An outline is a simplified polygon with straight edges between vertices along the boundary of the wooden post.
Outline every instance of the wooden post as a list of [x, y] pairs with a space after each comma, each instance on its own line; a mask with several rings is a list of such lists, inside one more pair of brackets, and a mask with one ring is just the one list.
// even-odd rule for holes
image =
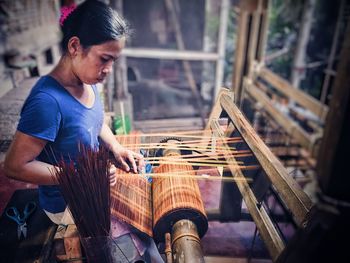
[[332, 99], [319, 155], [317, 165], [318, 180], [321, 191], [318, 196], [319, 200], [315, 210], [305, 228], [300, 228], [278, 259], [277, 263], [291, 263], [342, 262], [348, 255], [348, 243], [343, 241], [340, 237], [346, 237], [350, 235], [350, 230], [348, 226], [350, 218], [350, 194], [349, 190], [350, 178], [348, 175], [348, 164], [350, 152], [350, 124], [349, 120], [350, 116], [350, 90], [348, 86], [350, 79], [350, 22], [348, 22], [343, 45], [338, 66], [337, 74], [334, 85]]
[[252, 78], [253, 76], [253, 63], [256, 59], [257, 47], [258, 42], [259, 44], [259, 31], [261, 20], [262, 0], [258, 0], [254, 3], [255, 5], [253, 11], [252, 9], [251, 19], [251, 23], [249, 35], [249, 39], [247, 55], [247, 64], [248, 76]]
[[214, 91], [214, 99], [217, 97], [219, 90], [223, 85], [224, 70], [225, 54], [225, 48], [227, 32], [228, 20], [229, 13], [230, 7], [230, 1], [228, 0], [222, 0], [221, 2], [220, 15], [220, 21], [218, 45], [218, 53], [219, 57], [217, 62], [216, 65], [216, 73]]
[[239, 15], [238, 24], [237, 39], [235, 56], [234, 61], [234, 65], [232, 77], [232, 89], [235, 94], [235, 101], [238, 105], [242, 98], [242, 90], [243, 78], [248, 72], [248, 58], [247, 54], [249, 50], [248, 47], [251, 41], [249, 37], [249, 33], [251, 28], [250, 22], [251, 18], [251, 14], [257, 7], [257, 0], [241, 0], [239, 6]]
[[[204, 27], [203, 46], [203, 53], [208, 53], [213, 51], [213, 45], [217, 42], [213, 35], [218, 31], [211, 26], [211, 17], [216, 16], [219, 12], [219, 11], [214, 0], [205, 0], [205, 23]], [[212, 72], [212, 64], [208, 61], [203, 61], [202, 81], [201, 84], [201, 95], [204, 100], [210, 101], [212, 98], [212, 92], [213, 88], [215, 89], [213, 81], [214, 78]], [[217, 62], [218, 58], [214, 61]]]
[[[232, 176], [236, 178], [243, 179], [236, 182], [238, 188], [244, 201], [247, 206], [248, 210], [256, 224], [260, 234], [262, 238], [265, 242], [267, 248], [273, 260], [277, 258], [283, 249], [284, 248], [284, 244], [279, 234], [275, 228], [266, 210], [263, 206], [257, 206], [258, 202], [253, 192], [245, 178], [241, 170], [233, 167], [238, 164], [237, 162], [233, 155], [228, 153], [224, 156], [228, 163], [232, 164], [232, 166], [229, 166]], [[214, 129], [213, 132], [218, 138], [225, 138], [220, 130]], [[238, 113], [239, 111], [235, 105], [230, 102], [230, 106], [234, 106], [234, 107]], [[219, 97], [221, 103], [223, 95]], [[225, 147], [228, 147], [227, 144], [224, 143]], [[235, 120], [234, 123], [229, 126], [234, 126]], [[229, 127], [229, 130], [233, 130], [233, 129]]]
[[263, 63], [264, 61], [266, 45], [268, 32], [269, 22], [269, 15], [268, 11], [269, 5], [269, 0], [262, 0], [261, 19], [261, 28], [259, 33], [259, 37], [258, 41], [257, 46], [256, 58], [258, 62]]
[[316, 0], [308, 0], [304, 2], [302, 19], [300, 23], [301, 26], [299, 31], [296, 49], [294, 56], [293, 66], [292, 70], [291, 79], [292, 86], [298, 88], [303, 75], [304, 75], [305, 65], [306, 50], [310, 34], [314, 10], [316, 6]]
[[[190, 86], [192, 92], [195, 98], [197, 105], [198, 110], [200, 114], [202, 121], [202, 125], [204, 128], [205, 124], [205, 114], [203, 110], [203, 106], [201, 97], [196, 85], [191, 66], [189, 62], [187, 61], [183, 61], [183, 65], [186, 77]], [[174, 23], [175, 34], [177, 45], [179, 50], [185, 50], [185, 47], [181, 31], [180, 24], [176, 15], [175, 11], [174, 6], [171, 0], [165, 0], [166, 9], [170, 15], [173, 25]]]
[[348, 189], [350, 182], [350, 178], [347, 173], [348, 169], [347, 165], [350, 154], [350, 141], [349, 137], [350, 131], [350, 91], [349, 87], [350, 77], [350, 22], [348, 22], [343, 45], [342, 50], [339, 56], [340, 60], [337, 67], [337, 75], [334, 84], [332, 98], [328, 115], [326, 121], [326, 125], [317, 163], [320, 186], [324, 193], [338, 199], [350, 201], [350, 193]]
[[[116, 62], [114, 65], [113, 71], [115, 90], [115, 98], [118, 99], [124, 99], [126, 98], [128, 93], [127, 78], [127, 71], [126, 60], [125, 56], [121, 56]], [[110, 3], [112, 8], [113, 8], [118, 11], [119, 14], [122, 15], [123, 9], [122, 0], [111, 0]]]
[[325, 71], [325, 78], [322, 85], [320, 101], [323, 103], [326, 103], [328, 93], [328, 89], [330, 84], [331, 76], [330, 72], [333, 70], [334, 61], [336, 54], [341, 26], [341, 21], [343, 17], [344, 10], [345, 4], [345, 0], [341, 0], [339, 7], [337, 22], [334, 35], [333, 38], [332, 45], [330, 53], [327, 64], [327, 67]]
[[248, 121], [244, 117], [235, 104], [231, 102], [230, 97], [223, 94], [220, 100], [221, 105], [228, 115], [244, 140], [252, 151], [267, 175], [273, 183], [278, 193], [283, 201], [294, 215], [296, 223], [301, 226], [304, 223], [309, 212], [312, 206], [311, 200], [308, 197], [302, 190], [298, 184], [288, 175], [288, 173], [281, 163], [256, 133]]

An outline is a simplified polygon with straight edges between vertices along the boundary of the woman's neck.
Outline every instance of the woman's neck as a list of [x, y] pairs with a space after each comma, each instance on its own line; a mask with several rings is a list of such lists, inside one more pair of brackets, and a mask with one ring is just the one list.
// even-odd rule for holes
[[49, 74], [49, 75], [57, 80], [70, 94], [87, 107], [92, 107], [95, 100], [95, 96], [92, 89], [89, 85], [84, 85], [84, 83], [75, 75], [72, 69], [70, 59], [63, 56], [59, 62], [56, 66]]
[[65, 56], [62, 56], [60, 60], [53, 70], [49, 73], [49, 75], [55, 78], [61, 85], [67, 89], [76, 89], [83, 88], [84, 86], [83, 82], [75, 75], [72, 68], [70, 59]]

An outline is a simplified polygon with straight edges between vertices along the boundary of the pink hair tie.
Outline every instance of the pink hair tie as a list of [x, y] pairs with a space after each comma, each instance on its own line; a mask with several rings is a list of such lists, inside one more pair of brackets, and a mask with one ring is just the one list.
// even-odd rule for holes
[[61, 9], [61, 15], [59, 21], [60, 24], [62, 27], [64, 22], [67, 18], [76, 8], [77, 7], [76, 4], [73, 4], [69, 6], [63, 6]]

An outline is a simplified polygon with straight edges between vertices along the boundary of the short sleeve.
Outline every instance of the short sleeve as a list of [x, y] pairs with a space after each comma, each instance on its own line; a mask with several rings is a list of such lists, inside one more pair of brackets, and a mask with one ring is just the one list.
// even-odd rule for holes
[[17, 129], [22, 132], [28, 135], [53, 142], [57, 135], [60, 126], [61, 118], [61, 114], [58, 105], [57, 101], [50, 95], [43, 92], [39, 92], [34, 95], [31, 94], [26, 101], [22, 109], [20, 118], [19, 123]]

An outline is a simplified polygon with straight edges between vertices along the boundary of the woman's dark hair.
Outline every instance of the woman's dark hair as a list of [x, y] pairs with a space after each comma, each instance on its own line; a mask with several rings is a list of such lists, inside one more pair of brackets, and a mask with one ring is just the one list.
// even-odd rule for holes
[[63, 36], [61, 46], [63, 53], [67, 52], [67, 47], [69, 39], [74, 36], [79, 37], [82, 47], [87, 48], [93, 45], [97, 45], [112, 40], [118, 40], [124, 36], [128, 36], [129, 30], [127, 23], [120, 17], [116, 11], [104, 3], [96, 0], [86, 0], [86, 1], [77, 6], [63, 22], [62, 29]]

